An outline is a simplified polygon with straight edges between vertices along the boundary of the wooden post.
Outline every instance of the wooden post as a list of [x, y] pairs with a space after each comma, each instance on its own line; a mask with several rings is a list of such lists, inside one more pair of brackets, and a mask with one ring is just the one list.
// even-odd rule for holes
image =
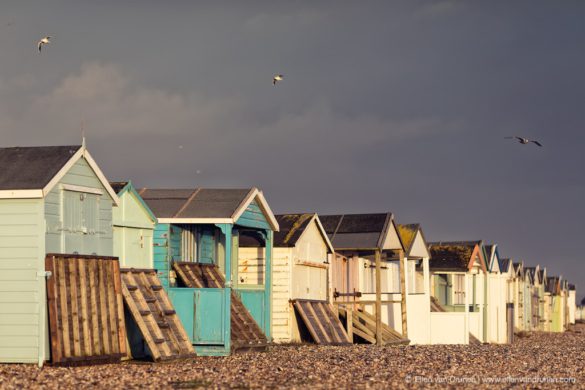
[[375, 306], [376, 322], [376, 342], [378, 346], [383, 344], [382, 334], [381, 314], [381, 251], [379, 248], [375, 250], [375, 266], [376, 294], [376, 302]]
[[406, 290], [405, 269], [404, 262], [404, 250], [398, 250], [399, 258], [400, 285], [401, 293], [401, 307], [402, 329], [402, 334], [404, 338], [408, 338], [407, 319], [406, 295], [407, 291]]
[[349, 339], [353, 344], [353, 307], [352, 305], [348, 305], [345, 307], [346, 311], [346, 331]]

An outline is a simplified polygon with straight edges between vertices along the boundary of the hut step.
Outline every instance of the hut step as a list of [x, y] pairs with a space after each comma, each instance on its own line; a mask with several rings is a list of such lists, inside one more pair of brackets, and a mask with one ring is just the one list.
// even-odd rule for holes
[[127, 289], [130, 291], [134, 291], [138, 289], [138, 286], [134, 285], [126, 285]]
[[139, 310], [139, 313], [143, 316], [145, 316], [151, 314], [153, 313], [149, 310]]
[[176, 311], [174, 310], [164, 310], [163, 313], [165, 315], [172, 315], [176, 314]]
[[152, 285], [150, 286], [153, 291], [158, 291], [162, 290], [163, 287], [160, 285]]

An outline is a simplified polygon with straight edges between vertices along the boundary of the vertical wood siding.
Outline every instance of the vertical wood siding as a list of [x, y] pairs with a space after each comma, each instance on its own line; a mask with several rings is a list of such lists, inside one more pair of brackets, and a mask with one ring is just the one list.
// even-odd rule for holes
[[0, 200], [0, 362], [11, 362], [34, 363], [38, 362], [42, 347], [43, 338], [40, 332], [43, 328], [44, 320], [41, 316], [41, 303], [45, 300], [44, 289], [44, 278], [37, 277], [37, 271], [44, 269], [43, 261], [44, 243], [43, 201], [39, 199], [22, 200], [12, 199]]

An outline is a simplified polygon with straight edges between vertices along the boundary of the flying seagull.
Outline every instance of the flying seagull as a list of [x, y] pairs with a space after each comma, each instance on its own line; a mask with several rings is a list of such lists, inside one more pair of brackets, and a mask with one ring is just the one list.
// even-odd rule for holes
[[282, 81], [284, 77], [282, 74], [278, 74], [273, 77], [273, 85], [274, 85], [278, 82]]
[[510, 137], [505, 137], [505, 139], [517, 139], [519, 143], [524, 144], [533, 143], [539, 146], [540, 147], [542, 147], [542, 144], [538, 141], [525, 138], [517, 136], [508, 136]]
[[43, 38], [38, 42], [38, 48], [39, 52], [41, 52], [42, 46], [50, 43], [51, 36], [47, 36]]

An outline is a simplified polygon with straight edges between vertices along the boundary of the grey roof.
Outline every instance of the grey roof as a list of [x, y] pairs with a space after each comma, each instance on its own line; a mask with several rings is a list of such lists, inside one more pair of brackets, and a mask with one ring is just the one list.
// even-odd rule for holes
[[500, 269], [502, 272], [506, 272], [510, 266], [511, 262], [511, 259], [509, 258], [500, 258], [499, 261], [499, 265]]
[[372, 249], [377, 247], [384, 232], [388, 221], [392, 219], [392, 213], [378, 213], [374, 214], [357, 214], [335, 215], [319, 215], [319, 218], [334, 248], [339, 250], [346, 249]]
[[119, 194], [122, 189], [130, 182], [126, 181], [118, 181], [116, 182], [109, 182], [110, 185], [116, 193], [117, 194]]
[[[292, 214], [274, 215], [279, 225], [279, 231], [274, 233], [273, 244], [274, 247], [294, 247], [304, 231], [307, 227], [315, 214], [309, 213], [305, 213], [301, 214]], [[263, 238], [255, 232], [251, 231], [241, 231], [239, 239], [239, 247], [264, 247], [265, 243]]]
[[234, 213], [250, 193], [254, 189], [206, 189], [196, 188], [194, 189], [142, 189], [138, 191], [141, 196], [150, 208], [157, 218], [231, 218]]
[[473, 251], [478, 242], [438, 242], [436, 243], [429, 243], [429, 245], [431, 256], [429, 263], [429, 267], [431, 271], [456, 271], [467, 272], [469, 269], [469, 265]]
[[41, 189], [45, 187], [79, 149], [80, 145], [72, 146], [21, 147], [0, 148], [0, 190], [16, 190]]

